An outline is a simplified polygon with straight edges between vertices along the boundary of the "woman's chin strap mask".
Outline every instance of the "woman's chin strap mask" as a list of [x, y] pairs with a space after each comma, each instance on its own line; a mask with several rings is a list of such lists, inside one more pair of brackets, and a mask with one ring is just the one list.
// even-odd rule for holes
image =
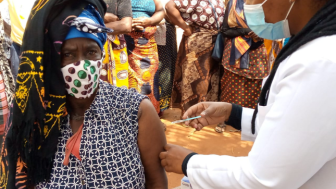
[[266, 23], [265, 18], [264, 10], [263, 9], [263, 5], [268, 1], [266, 0], [264, 2], [260, 4], [250, 5], [244, 4], [244, 10], [247, 23], [250, 29], [260, 37], [265, 39], [274, 40], [286, 38], [291, 37], [288, 20], [287, 19], [294, 5], [295, 1], [293, 1], [287, 14], [284, 20], [278, 22], [273, 24], [274, 23]]

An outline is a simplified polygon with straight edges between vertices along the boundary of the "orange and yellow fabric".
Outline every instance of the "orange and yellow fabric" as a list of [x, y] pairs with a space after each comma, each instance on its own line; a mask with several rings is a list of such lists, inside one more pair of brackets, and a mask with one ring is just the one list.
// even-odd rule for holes
[[283, 45], [282, 40], [276, 41], [264, 39], [264, 43], [267, 51], [267, 55], [268, 65], [272, 65], [270, 66], [272, 67], [275, 60], [277, 56], [280, 52], [283, 47]]
[[103, 61], [103, 68], [101, 72], [101, 79], [118, 87], [128, 88], [128, 67], [129, 67], [126, 43], [123, 35], [109, 35], [106, 43], [104, 46], [105, 53], [105, 57]]

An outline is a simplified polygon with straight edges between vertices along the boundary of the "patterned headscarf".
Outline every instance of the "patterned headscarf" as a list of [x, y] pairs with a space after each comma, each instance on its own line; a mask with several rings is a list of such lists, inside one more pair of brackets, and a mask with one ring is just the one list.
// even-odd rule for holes
[[104, 24], [104, 20], [94, 8], [92, 5], [88, 5], [80, 15], [75, 19], [71, 22], [71, 27], [65, 39], [66, 40], [72, 39], [75, 38], [88, 38], [93, 40], [96, 41], [102, 50], [104, 49], [104, 45], [107, 39], [107, 37], [106, 33], [110, 33], [114, 31], [113, 30], [105, 27]]
[[[91, 11], [96, 11], [98, 15], [104, 15], [106, 11], [106, 5], [103, 0], [36, 0], [30, 15], [23, 40], [22, 53], [21, 61], [18, 74], [14, 105], [11, 118], [12, 122], [7, 129], [7, 134], [5, 144], [4, 158], [1, 158], [2, 163], [0, 185], [4, 185], [8, 188], [18, 188], [48, 180], [52, 169], [54, 156], [57, 149], [58, 139], [60, 132], [59, 128], [62, 118], [65, 113], [66, 97], [65, 83], [61, 71], [61, 57], [60, 55], [62, 44], [69, 32], [71, 26], [81, 27], [82, 26], [92, 26], [92, 24], [76, 19], [88, 5], [94, 6]], [[105, 32], [103, 28], [97, 27], [96, 24], [93, 28], [97, 32]]]

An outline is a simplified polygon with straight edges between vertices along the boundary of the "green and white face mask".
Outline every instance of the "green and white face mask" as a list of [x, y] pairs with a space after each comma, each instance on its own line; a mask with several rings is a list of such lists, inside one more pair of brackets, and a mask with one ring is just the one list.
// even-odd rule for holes
[[89, 98], [95, 91], [98, 86], [99, 79], [102, 66], [102, 61], [100, 60], [96, 61], [90, 60], [83, 60], [78, 62], [70, 64], [62, 68], [61, 69], [66, 85], [66, 89], [69, 95], [73, 96], [80, 99]]

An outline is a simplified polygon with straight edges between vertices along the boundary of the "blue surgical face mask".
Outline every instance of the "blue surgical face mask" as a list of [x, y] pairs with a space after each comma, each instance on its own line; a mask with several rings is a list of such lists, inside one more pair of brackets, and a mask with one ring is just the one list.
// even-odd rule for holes
[[260, 4], [250, 5], [244, 4], [244, 10], [247, 23], [250, 29], [257, 35], [262, 38], [272, 40], [281, 39], [291, 37], [289, 26], [287, 18], [295, 2], [295, 0], [292, 4], [289, 10], [285, 19], [274, 24], [265, 22], [265, 16], [264, 11], [262, 6], [267, 0], [264, 1], [264, 2]]

